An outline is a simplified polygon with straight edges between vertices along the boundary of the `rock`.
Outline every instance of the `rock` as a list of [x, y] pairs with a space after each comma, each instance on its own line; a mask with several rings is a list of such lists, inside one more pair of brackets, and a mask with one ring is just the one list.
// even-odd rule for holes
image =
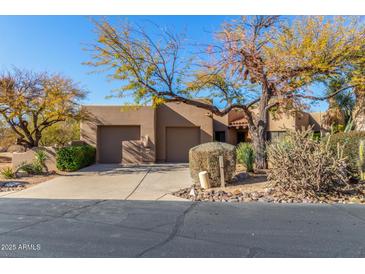
[[267, 188], [264, 190], [266, 194], [272, 194], [274, 191], [274, 189], [272, 188]]
[[252, 192], [250, 196], [251, 196], [251, 199], [256, 200], [258, 200], [259, 196], [260, 195], [256, 192]]
[[11, 181], [3, 183], [3, 185], [1, 186], [5, 187], [9, 187], [13, 188], [15, 187], [24, 186], [24, 183], [15, 181]]
[[235, 195], [242, 195], [242, 192], [238, 189], [234, 190], [232, 193]]
[[10, 152], [18, 152], [16, 153], [25, 152], [26, 150], [26, 148], [24, 146], [18, 145], [12, 145], [8, 147], [7, 151]]
[[81, 146], [87, 144], [83, 141], [79, 140], [75, 140], [71, 141], [67, 144], [70, 146]]
[[261, 202], [267, 202], [268, 203], [273, 202], [273, 199], [270, 197], [262, 197], [264, 198], [259, 198], [258, 201]]
[[232, 198], [227, 201], [229, 202], [238, 202], [238, 199], [236, 198]]
[[243, 192], [242, 195], [243, 198], [249, 198], [249, 194], [245, 192]]
[[17, 170], [16, 176], [20, 178], [29, 176], [28, 172], [27, 172], [23, 170], [19, 170], [18, 172]]
[[192, 189], [190, 190], [189, 195], [195, 197], [197, 194], [194, 188], [190, 188]]
[[236, 150], [235, 146], [226, 143], [216, 142], [209, 142], [197, 146], [190, 149], [189, 154], [189, 161], [190, 173], [192, 178], [195, 183], [199, 182], [198, 174], [202, 171], [207, 171], [209, 176], [209, 180], [211, 187], [217, 187], [221, 185], [220, 179], [219, 156], [223, 156], [224, 162], [224, 173], [226, 182], [230, 182], [232, 179], [235, 172], [236, 164]]

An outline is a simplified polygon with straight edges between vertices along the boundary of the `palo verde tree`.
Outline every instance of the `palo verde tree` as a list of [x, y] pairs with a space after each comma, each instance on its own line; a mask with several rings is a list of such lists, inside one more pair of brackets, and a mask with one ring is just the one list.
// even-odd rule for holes
[[[243, 17], [238, 20], [225, 24], [218, 35], [219, 44], [210, 48], [213, 62], [207, 63], [203, 81], [211, 79], [216, 82], [216, 76], [224, 75], [224, 79], [232, 80], [232, 74], [236, 79], [238, 74], [244, 82], [238, 91], [230, 92], [221, 85], [217, 88], [222, 90], [222, 97], [227, 96], [235, 99], [230, 105], [242, 110], [246, 117], [256, 153], [256, 166], [260, 168], [266, 166], [265, 141], [269, 111], [278, 112], [304, 109], [308, 100], [327, 100], [348, 89], [353, 88], [350, 84], [336, 90], [329, 94], [319, 91], [314, 95], [311, 88], [315, 83], [324, 81], [329, 78], [345, 74], [353, 63], [362, 58], [358, 51], [364, 46], [364, 28], [357, 20], [349, 21], [342, 17], [327, 18], [323, 17], [299, 17], [293, 20], [286, 20], [277, 16], [258, 16], [256, 17]], [[250, 84], [254, 86], [253, 93], [246, 87]], [[241, 102], [246, 98], [246, 103]], [[253, 99], [247, 101], [247, 97]]]
[[17, 143], [30, 148], [38, 146], [42, 136], [42, 132], [49, 127], [59, 122], [64, 121], [69, 118], [81, 118], [78, 102], [86, 95], [85, 91], [79, 88], [72, 80], [59, 75], [52, 75], [45, 73], [35, 73], [18, 69], [5, 72], [0, 75], [0, 114], [17, 136]]
[[[120, 96], [133, 95], [138, 103], [152, 101], [156, 104], [163, 102], [181, 102], [203, 108], [216, 115], [223, 116], [233, 109], [241, 110], [246, 118], [255, 149], [255, 163], [257, 168], [266, 168], [265, 144], [268, 113], [273, 107], [285, 110], [296, 108], [303, 105], [303, 99], [325, 100], [338, 93], [346, 87], [327, 96], [315, 96], [310, 93], [309, 86], [316, 81], [321, 81], [325, 78], [338, 73], [347, 66], [350, 61], [357, 58], [356, 54], [364, 40], [362, 29], [358, 27], [356, 22], [349, 23], [340, 18], [332, 20], [320, 17], [300, 17], [294, 20], [282, 20], [277, 16], [259, 16], [255, 17], [246, 17], [224, 24], [217, 36], [217, 44], [208, 47], [209, 61], [194, 55], [193, 60], [201, 60], [197, 70], [193, 69], [191, 61], [182, 57], [182, 40], [179, 35], [160, 28], [157, 34], [148, 34], [145, 28], [132, 25], [127, 23], [113, 26], [106, 21], [95, 23], [99, 37], [97, 42], [91, 48], [93, 60], [87, 64], [111, 70], [112, 79], [121, 80], [122, 86], [117, 95]], [[209, 101], [193, 100], [201, 94], [216, 100]], [[221, 101], [220, 107], [213, 103]]]

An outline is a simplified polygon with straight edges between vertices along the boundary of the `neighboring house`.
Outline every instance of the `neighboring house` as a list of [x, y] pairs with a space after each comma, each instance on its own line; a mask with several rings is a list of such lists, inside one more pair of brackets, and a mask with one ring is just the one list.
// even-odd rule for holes
[[[241, 142], [249, 142], [250, 138], [247, 127], [247, 123], [241, 111], [232, 111], [223, 117], [219, 117], [206, 110], [182, 103], [166, 103], [155, 108], [151, 106], [83, 106], [84, 110], [88, 112], [91, 118], [81, 123], [81, 139], [97, 148], [97, 163], [121, 163], [125, 164], [138, 163], [169, 162], [188, 162], [188, 149], [199, 144], [212, 141], [226, 142], [235, 145]], [[286, 129], [295, 129], [306, 128], [313, 125], [315, 131], [320, 131], [320, 125], [321, 115], [301, 112], [291, 115], [283, 115], [274, 118], [270, 113], [267, 135], [269, 139], [274, 139], [285, 133]]]

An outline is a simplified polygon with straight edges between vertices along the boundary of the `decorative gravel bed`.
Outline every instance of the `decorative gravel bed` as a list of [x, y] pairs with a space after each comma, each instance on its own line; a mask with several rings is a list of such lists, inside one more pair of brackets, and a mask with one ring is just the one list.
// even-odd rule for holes
[[6, 181], [0, 182], [0, 192], [13, 191], [21, 190], [27, 187], [25, 186], [30, 183], [14, 180], [8, 180], [10, 181]]
[[24, 177], [17, 178], [13, 179], [5, 179], [1, 178], [0, 181], [0, 192], [6, 192], [23, 190], [24, 189], [35, 185], [49, 180], [57, 176], [57, 174], [51, 173], [50, 174], [40, 175], [35, 175]]
[[357, 184], [353, 184], [350, 189], [341, 191], [342, 192], [330, 195], [325, 195], [318, 197], [299, 197], [296, 195], [289, 193], [281, 193], [272, 188], [266, 188], [262, 191], [242, 191], [239, 187], [239, 185], [235, 185], [236, 189], [229, 188], [231, 190], [221, 189], [207, 189], [205, 190], [195, 185], [190, 188], [182, 189], [173, 193], [173, 195], [183, 198], [195, 201], [227, 202], [237, 203], [240, 202], [257, 202], [280, 203], [358, 203], [365, 204], [365, 183], [359, 183]]

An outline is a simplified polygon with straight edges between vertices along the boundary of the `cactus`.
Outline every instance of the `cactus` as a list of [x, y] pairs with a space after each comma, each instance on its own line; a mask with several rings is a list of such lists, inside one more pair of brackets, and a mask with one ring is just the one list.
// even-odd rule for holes
[[358, 164], [359, 166], [360, 180], [365, 181], [365, 141], [363, 140], [361, 140], [359, 146], [359, 160]]

